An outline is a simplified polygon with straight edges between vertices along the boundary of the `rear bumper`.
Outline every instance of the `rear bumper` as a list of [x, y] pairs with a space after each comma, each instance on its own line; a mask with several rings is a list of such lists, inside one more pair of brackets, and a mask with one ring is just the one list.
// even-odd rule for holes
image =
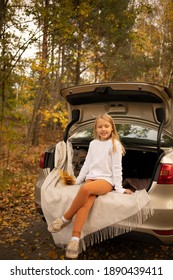
[[[166, 244], [173, 244], [173, 235], [168, 235], [170, 234], [165, 235], [157, 234], [154, 230], [141, 228], [139, 228], [133, 231], [134, 232], [138, 234], [142, 236], [140, 237], [143, 237], [143, 242], [146, 235], [147, 237], [148, 235], [148, 239], [152, 241], [153, 240], [157, 240], [159, 242]], [[164, 234], [164, 231], [163, 232]]]

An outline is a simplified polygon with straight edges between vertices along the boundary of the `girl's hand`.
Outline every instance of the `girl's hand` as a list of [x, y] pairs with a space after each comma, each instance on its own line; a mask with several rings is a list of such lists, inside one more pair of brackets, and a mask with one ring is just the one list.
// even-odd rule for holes
[[129, 189], [125, 189], [124, 194], [133, 194], [134, 192], [133, 191]]

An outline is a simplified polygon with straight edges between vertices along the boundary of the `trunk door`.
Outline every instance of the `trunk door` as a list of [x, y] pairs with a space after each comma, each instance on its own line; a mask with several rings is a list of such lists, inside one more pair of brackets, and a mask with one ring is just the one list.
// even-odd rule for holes
[[77, 123], [72, 128], [72, 130], [85, 123], [93, 121], [98, 115], [106, 113], [112, 115], [115, 120], [120, 119], [126, 121], [134, 121], [146, 123], [159, 127], [160, 123], [157, 116], [157, 112], [158, 108], [163, 108], [165, 112], [164, 128], [168, 134], [173, 134], [172, 121], [172, 92], [167, 88], [159, 85], [144, 83], [104, 83], [100, 84], [94, 84], [77, 86], [61, 90], [61, 95], [66, 99], [68, 107], [69, 119], [71, 119], [71, 113], [73, 109], [80, 109], [80, 117]]

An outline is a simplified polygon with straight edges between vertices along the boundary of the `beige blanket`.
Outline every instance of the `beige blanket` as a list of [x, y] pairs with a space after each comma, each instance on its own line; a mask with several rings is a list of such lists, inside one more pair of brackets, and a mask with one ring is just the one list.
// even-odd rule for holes
[[[146, 219], [150, 217], [153, 213], [149, 196], [145, 190], [137, 191], [132, 195], [117, 193], [113, 191], [105, 195], [98, 196], [94, 203], [88, 218], [83, 228], [80, 243], [80, 251], [85, 250], [86, 247], [131, 230], [143, 223]], [[60, 181], [59, 173], [59, 169], [67, 170], [72, 176], [73, 174], [72, 162], [73, 152], [70, 143], [61, 142], [57, 144], [55, 156], [56, 162], [56, 166], [47, 177], [42, 187], [41, 194], [41, 202], [44, 215], [48, 224], [52, 223], [56, 218], [61, 217], [68, 208], [81, 185], [63, 186]], [[73, 219], [72, 222], [65, 227], [58, 233], [52, 233], [54, 241], [58, 246], [63, 246], [67, 244], [71, 236], [73, 224]]]

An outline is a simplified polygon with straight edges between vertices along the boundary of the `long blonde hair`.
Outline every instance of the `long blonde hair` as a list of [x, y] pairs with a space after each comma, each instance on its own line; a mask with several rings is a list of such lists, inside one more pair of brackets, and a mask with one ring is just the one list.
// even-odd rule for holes
[[100, 118], [104, 120], [109, 122], [112, 127], [112, 131], [111, 136], [113, 148], [113, 152], [116, 152], [116, 148], [114, 140], [118, 140], [120, 143], [122, 147], [122, 152], [123, 156], [125, 153], [125, 149], [122, 144], [120, 140], [120, 138], [117, 131], [115, 124], [111, 116], [107, 114], [103, 114], [99, 116], [98, 116], [95, 121], [94, 128], [94, 137], [95, 139], [99, 139], [99, 137], [96, 130], [98, 118], [99, 120]]

